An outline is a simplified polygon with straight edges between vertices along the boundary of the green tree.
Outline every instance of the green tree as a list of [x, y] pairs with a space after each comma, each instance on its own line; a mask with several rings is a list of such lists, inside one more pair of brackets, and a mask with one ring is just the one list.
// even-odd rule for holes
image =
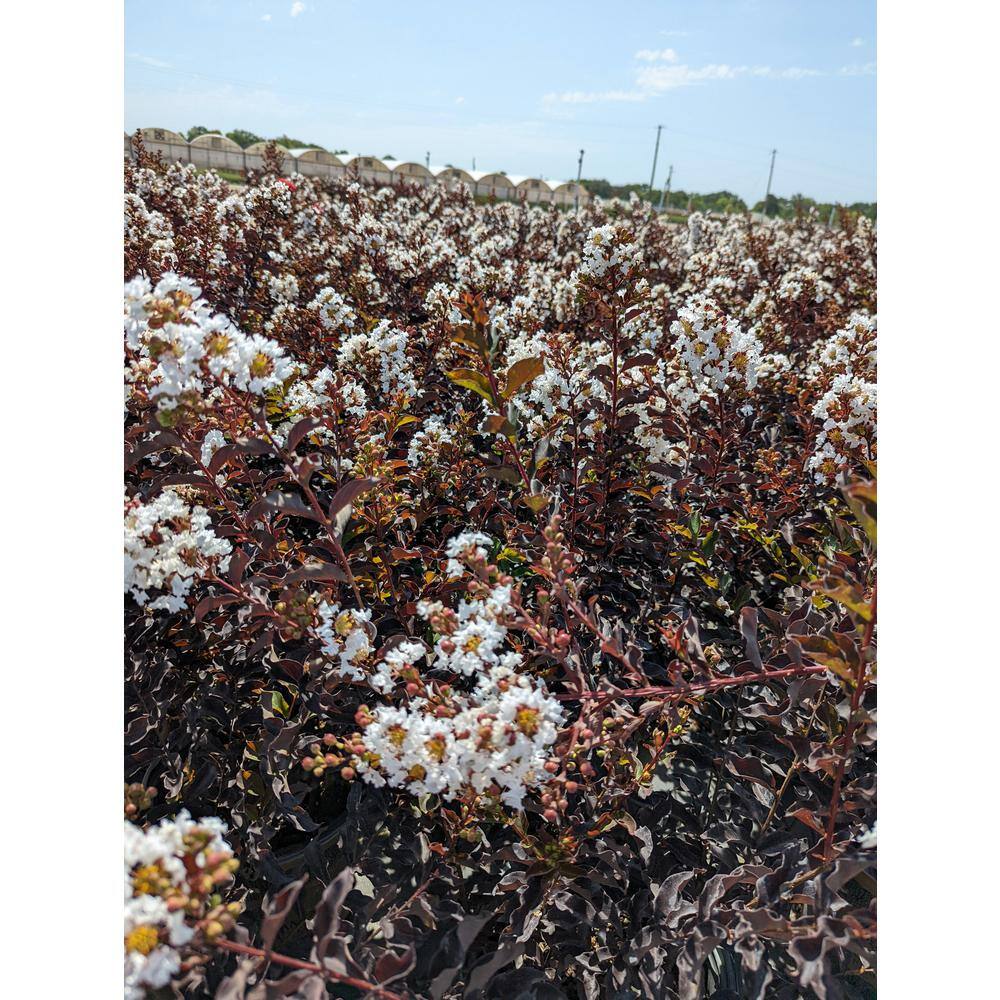
[[244, 129], [234, 129], [233, 131], [226, 133], [227, 137], [245, 149], [257, 142], [264, 141], [262, 138], [254, 133]]

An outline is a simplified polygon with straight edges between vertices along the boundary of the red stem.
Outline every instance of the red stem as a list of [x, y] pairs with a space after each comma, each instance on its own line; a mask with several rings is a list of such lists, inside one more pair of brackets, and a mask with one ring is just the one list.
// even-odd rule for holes
[[764, 683], [772, 680], [802, 677], [824, 672], [828, 668], [818, 665], [799, 666], [732, 677], [717, 678], [708, 682], [678, 686], [666, 686], [637, 688], [609, 691], [589, 691], [556, 695], [558, 699], [568, 701], [591, 699], [612, 700], [619, 698], [657, 698], [673, 701], [730, 687], [735, 687], [753, 683]]
[[216, 947], [236, 953], [266, 959], [290, 968], [313, 972], [331, 980], [362, 990], [384, 1000], [404, 1000], [404, 997], [365, 980], [339, 974], [322, 966], [297, 959], [292, 957], [231, 941], [227, 939], [220, 939], [213, 943]]

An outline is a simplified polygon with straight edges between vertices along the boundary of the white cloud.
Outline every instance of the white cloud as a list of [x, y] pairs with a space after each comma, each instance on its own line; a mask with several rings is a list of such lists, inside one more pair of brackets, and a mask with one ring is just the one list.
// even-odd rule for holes
[[460, 105], [465, 103], [465, 96], [459, 96], [455, 98], [455, 104]]
[[842, 76], [866, 76], [875, 75], [876, 71], [876, 62], [870, 62], [865, 64], [854, 64], [842, 66], [838, 72]]
[[151, 67], [163, 69], [168, 69], [172, 68], [172, 64], [168, 62], [149, 56], [137, 53], [130, 53], [127, 57], [131, 60]]
[[[673, 90], [714, 81], [751, 77], [776, 80], [796, 80], [827, 75], [825, 71], [797, 66], [778, 68], [767, 66], [734, 65], [713, 63], [695, 67], [678, 61], [678, 53], [672, 48], [660, 49], [641, 49], [633, 55], [637, 64], [633, 67], [634, 83], [633, 88], [598, 91], [569, 91], [545, 94], [542, 102], [550, 107], [557, 105], [574, 105], [611, 102], [641, 102]], [[844, 75], [855, 75], [868, 70], [860, 67], [844, 67], [839, 72]]]
[[801, 79], [825, 75], [822, 71], [818, 70], [800, 67], [790, 67], [782, 69], [774, 69], [770, 67], [755, 67], [750, 71], [753, 76], [764, 77], [770, 79]]
[[303, 12], [306, 8], [305, 3], [301, 2], [301, 0], [296, 0], [291, 4], [290, 15], [293, 19]]
[[682, 65], [642, 67], [635, 72], [636, 82], [641, 91], [651, 94], [656, 94], [710, 80], [732, 79], [741, 74], [745, 67], [734, 67], [724, 64], [710, 64], [698, 68]]
[[850, 46], [858, 48], [864, 46], [864, 40], [860, 37], [856, 37], [851, 41]]
[[658, 33], [664, 37], [688, 37], [692, 34], [690, 31], [682, 30], [662, 30]]
[[768, 66], [733, 66], [726, 64], [713, 64], [697, 67], [679, 65], [642, 67], [636, 70], [635, 77], [638, 88], [651, 96], [679, 88], [717, 80], [731, 80], [747, 76], [770, 79], [796, 80], [823, 75], [821, 71], [800, 67], [776, 68]]
[[676, 51], [670, 48], [660, 50], [642, 49], [635, 53], [635, 59], [647, 62], [654, 62], [661, 61], [675, 63], [678, 57]]
[[272, 20], [272, 16], [269, 12], [261, 16], [260, 20], [264, 22], [268, 22]]
[[611, 91], [595, 92], [573, 91], [558, 93], [549, 93], [543, 96], [543, 102], [548, 105], [559, 104], [586, 104], [604, 102], [640, 102], [646, 100], [651, 94], [638, 91], [612, 90]]

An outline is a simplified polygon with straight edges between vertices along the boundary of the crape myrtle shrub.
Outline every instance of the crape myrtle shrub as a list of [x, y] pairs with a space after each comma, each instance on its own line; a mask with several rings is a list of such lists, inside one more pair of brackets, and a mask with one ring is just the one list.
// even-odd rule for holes
[[274, 158], [237, 193], [214, 174], [162, 163], [142, 152], [125, 169], [126, 994], [132, 997], [704, 997], [869, 996], [875, 943], [875, 232], [867, 220], [834, 232], [811, 221], [666, 224], [641, 203], [601, 202], [576, 214], [516, 204], [477, 205], [467, 192], [281, 178]]

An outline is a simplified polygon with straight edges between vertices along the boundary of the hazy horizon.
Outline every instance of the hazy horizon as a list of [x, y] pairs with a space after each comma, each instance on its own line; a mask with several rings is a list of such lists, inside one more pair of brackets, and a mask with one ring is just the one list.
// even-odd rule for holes
[[579, 149], [586, 149], [582, 175], [618, 184], [649, 181], [657, 124], [664, 124], [655, 184], [661, 186], [672, 163], [674, 189], [703, 192], [727, 189], [753, 203], [763, 198], [772, 147], [778, 150], [772, 191], [784, 197], [799, 192], [821, 201], [875, 201], [875, 4], [869, 0], [819, 6], [783, 0], [708, 0], [694, 8], [679, 2], [633, 4], [615, 10], [597, 3], [535, 5], [513, 2], [492, 10], [432, 2], [374, 8], [351, 0], [302, 2], [251, 0], [238, 5], [180, 0], [168, 7], [153, 0], [126, 0], [126, 127], [245, 129], [266, 136], [286, 134], [325, 146], [404, 160], [465, 166], [561, 179], [575, 177]]

